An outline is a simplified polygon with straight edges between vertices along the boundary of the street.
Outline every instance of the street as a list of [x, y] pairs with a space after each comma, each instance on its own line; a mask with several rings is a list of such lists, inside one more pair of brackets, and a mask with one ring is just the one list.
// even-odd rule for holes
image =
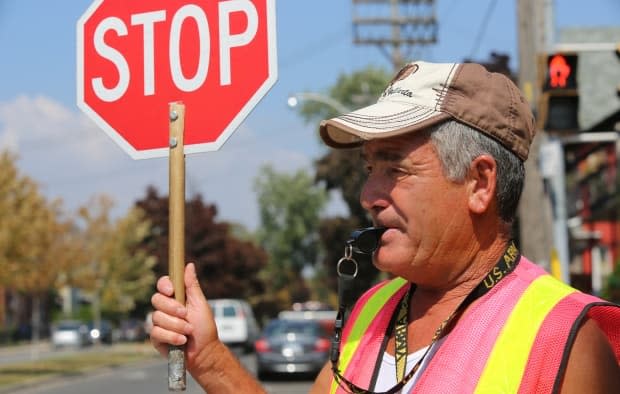
[[[111, 393], [126, 394], [138, 394], [169, 393], [167, 386], [167, 365], [166, 360], [154, 360], [145, 362], [141, 365], [131, 365], [110, 369], [84, 376], [73, 378], [58, 378], [48, 382], [11, 391], [12, 394], [81, 394], [85, 393], [94, 394], [106, 394]], [[308, 392], [312, 383], [311, 378], [298, 379], [292, 378], [282, 378], [262, 383], [269, 394], [304, 394]], [[187, 388], [185, 393], [190, 394], [204, 393], [188, 373], [187, 378]], [[254, 372], [254, 356], [250, 354], [239, 357], [241, 361], [250, 371]]]

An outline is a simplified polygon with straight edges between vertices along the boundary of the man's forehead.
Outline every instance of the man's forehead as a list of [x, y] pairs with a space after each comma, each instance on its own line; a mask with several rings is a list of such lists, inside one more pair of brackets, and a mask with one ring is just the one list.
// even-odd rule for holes
[[402, 150], [396, 148], [392, 148], [384, 146], [369, 148], [365, 146], [361, 154], [362, 158], [367, 161], [369, 160], [380, 161], [400, 161], [407, 157], [407, 152], [403, 152]]
[[367, 159], [390, 161], [399, 161], [404, 159], [415, 150], [425, 144], [429, 140], [422, 134], [416, 135], [408, 135], [391, 138], [380, 139], [368, 141], [363, 144], [362, 151], [362, 157], [367, 160]]

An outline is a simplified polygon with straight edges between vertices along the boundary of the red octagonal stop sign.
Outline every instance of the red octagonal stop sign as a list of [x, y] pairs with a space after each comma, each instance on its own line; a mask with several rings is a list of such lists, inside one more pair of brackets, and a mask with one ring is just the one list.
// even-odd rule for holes
[[277, 78], [275, 20], [275, 0], [209, 0], [181, 1], [159, 0], [138, 1], [116, 0], [94, 1], [77, 23], [77, 102], [79, 107], [134, 158], [168, 156], [169, 131], [168, 106], [170, 102], [182, 101], [186, 107], [184, 135], [185, 152], [190, 153], [217, 150], [225, 141], [275, 82]]

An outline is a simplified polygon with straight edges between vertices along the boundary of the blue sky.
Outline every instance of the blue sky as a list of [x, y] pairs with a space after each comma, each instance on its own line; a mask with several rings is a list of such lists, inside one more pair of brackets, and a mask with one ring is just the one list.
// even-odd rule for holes
[[[116, 201], [116, 212], [122, 214], [137, 199], [144, 196], [146, 185], [154, 185], [165, 195], [168, 189], [168, 159], [133, 160], [77, 109], [76, 101], [76, 22], [91, 4], [91, 0], [0, 0], [0, 48], [3, 59], [0, 63], [0, 147], [12, 149], [19, 155], [19, 168], [39, 183], [43, 192], [50, 198], [62, 198], [68, 212], [87, 202], [95, 195], [105, 193]], [[257, 207], [252, 184], [259, 167], [267, 162], [282, 172], [305, 168], [311, 171], [311, 163], [324, 149], [316, 136], [316, 125], [307, 125], [285, 104], [290, 93], [306, 91], [325, 92], [338, 76], [371, 65], [390, 68], [387, 57], [376, 46], [354, 46], [351, 27], [352, 7], [350, 0], [278, 0], [276, 4], [279, 77], [275, 85], [219, 151], [188, 155], [186, 163], [187, 194], [201, 193], [206, 201], [217, 205], [220, 219], [240, 222], [253, 230], [258, 224]], [[516, 0], [436, 0], [436, 12], [439, 24], [438, 43], [415, 54], [429, 61], [459, 61], [466, 57], [483, 60], [493, 51], [510, 54], [515, 67], [517, 58]], [[564, 1], [554, 2], [556, 27], [571, 26], [617, 26], [620, 22], [620, 2], [616, 0]], [[337, 212], [343, 207], [336, 201], [330, 205], [329, 212]], [[482, 23], [489, 9], [488, 24]]]

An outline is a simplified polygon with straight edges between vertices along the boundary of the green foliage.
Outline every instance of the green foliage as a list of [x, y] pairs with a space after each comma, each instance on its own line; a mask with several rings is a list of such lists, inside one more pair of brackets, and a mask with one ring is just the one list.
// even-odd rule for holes
[[83, 290], [90, 295], [95, 309], [100, 308], [100, 311], [95, 310], [94, 314], [98, 317], [100, 312], [111, 313], [126, 313], [134, 309], [138, 301], [147, 300], [150, 296], [155, 277], [152, 269], [156, 262], [155, 257], [136, 247], [150, 234], [150, 224], [146, 219], [143, 211], [137, 208], [131, 209], [125, 217], [113, 221], [109, 214], [114, 203], [107, 197], [102, 195], [94, 199], [79, 210], [79, 218], [83, 226], [80, 236], [82, 243], [82, 254], [78, 260], [80, 264], [74, 267], [69, 276], [68, 283]]
[[63, 320], [75, 320], [80, 321], [86, 323], [94, 319], [93, 312], [90, 304], [80, 303], [72, 310], [70, 314], [66, 314], [62, 311], [57, 309], [52, 311], [50, 315], [50, 322], [57, 322]]
[[605, 287], [602, 295], [605, 299], [615, 303], [620, 304], [620, 260], [615, 265], [614, 269], [610, 276], [607, 279]]
[[[302, 169], [293, 174], [278, 173], [270, 166], [264, 166], [260, 174], [255, 181], [255, 188], [258, 198], [261, 225], [257, 235], [260, 243], [269, 254], [270, 260], [266, 270], [273, 287], [277, 291], [300, 282], [302, 268], [307, 265], [315, 265], [320, 255], [320, 248], [318, 230], [321, 212], [327, 201], [327, 195], [323, 188], [315, 185], [311, 176]], [[291, 298], [301, 296], [302, 289], [300, 285], [292, 291]]]
[[61, 221], [59, 202], [49, 203], [40, 192], [37, 184], [30, 177], [20, 174], [15, 164], [16, 156], [4, 151], [0, 156], [0, 285], [16, 291], [42, 294], [53, 288], [59, 274], [60, 265], [55, 262], [64, 255], [63, 234], [67, 224]]
[[[362, 70], [349, 74], [341, 74], [334, 85], [329, 89], [326, 95], [340, 103], [346, 108], [357, 109], [375, 102], [385, 87], [391, 77], [391, 73], [382, 69], [370, 66]], [[310, 100], [302, 102], [299, 112], [306, 122], [318, 123], [318, 121], [338, 115], [337, 110], [326, 103]]]

